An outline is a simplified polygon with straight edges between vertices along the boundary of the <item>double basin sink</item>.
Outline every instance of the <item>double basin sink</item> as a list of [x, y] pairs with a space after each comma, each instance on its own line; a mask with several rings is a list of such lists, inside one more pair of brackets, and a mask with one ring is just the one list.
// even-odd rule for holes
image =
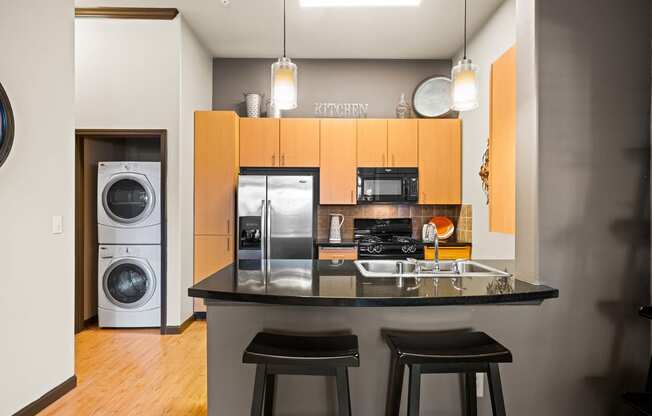
[[426, 260], [355, 260], [355, 264], [359, 271], [364, 277], [371, 278], [376, 278], [417, 277], [421, 278], [434, 277], [450, 278], [469, 277], [510, 277], [511, 274], [471, 260], [440, 261], [437, 268], [437, 262]]

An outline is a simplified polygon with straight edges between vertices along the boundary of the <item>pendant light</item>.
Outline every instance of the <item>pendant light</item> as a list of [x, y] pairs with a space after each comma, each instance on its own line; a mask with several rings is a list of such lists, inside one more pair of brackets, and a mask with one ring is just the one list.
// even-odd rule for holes
[[478, 67], [472, 63], [471, 59], [467, 59], [467, 0], [464, 1], [464, 56], [452, 70], [452, 109], [456, 111], [467, 111], [475, 109], [479, 106], [478, 95], [479, 91], [478, 80]]
[[282, 110], [290, 110], [297, 108], [297, 97], [298, 93], [297, 84], [297, 67], [286, 55], [286, 7], [285, 0], [283, 0], [283, 57], [279, 58], [271, 67], [271, 100], [275, 108]]

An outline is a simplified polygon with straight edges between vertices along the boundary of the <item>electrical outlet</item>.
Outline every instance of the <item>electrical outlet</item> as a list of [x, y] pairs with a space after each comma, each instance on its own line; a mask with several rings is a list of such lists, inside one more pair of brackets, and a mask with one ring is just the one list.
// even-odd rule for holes
[[62, 216], [53, 216], [52, 219], [52, 234], [62, 234], [63, 232], [63, 220]]
[[476, 373], [476, 396], [481, 399], [484, 395], [484, 380], [485, 374], [483, 373]]

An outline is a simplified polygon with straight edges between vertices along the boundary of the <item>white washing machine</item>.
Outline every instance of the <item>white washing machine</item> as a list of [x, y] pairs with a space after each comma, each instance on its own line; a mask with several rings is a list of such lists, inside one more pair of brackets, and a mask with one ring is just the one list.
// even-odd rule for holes
[[161, 245], [99, 245], [98, 274], [98, 319], [100, 327], [160, 327], [161, 313]]
[[98, 238], [99, 244], [161, 244], [161, 167], [160, 162], [100, 162], [98, 166]]

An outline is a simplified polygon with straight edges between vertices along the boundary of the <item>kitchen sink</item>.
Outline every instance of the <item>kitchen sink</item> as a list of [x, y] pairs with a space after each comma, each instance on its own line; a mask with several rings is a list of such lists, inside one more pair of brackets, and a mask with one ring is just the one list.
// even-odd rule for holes
[[440, 261], [438, 270], [434, 261], [422, 260], [417, 261], [399, 260], [356, 260], [354, 263], [362, 275], [369, 278], [424, 277], [448, 277], [452, 278], [463, 277], [509, 277], [511, 274], [471, 260]]

